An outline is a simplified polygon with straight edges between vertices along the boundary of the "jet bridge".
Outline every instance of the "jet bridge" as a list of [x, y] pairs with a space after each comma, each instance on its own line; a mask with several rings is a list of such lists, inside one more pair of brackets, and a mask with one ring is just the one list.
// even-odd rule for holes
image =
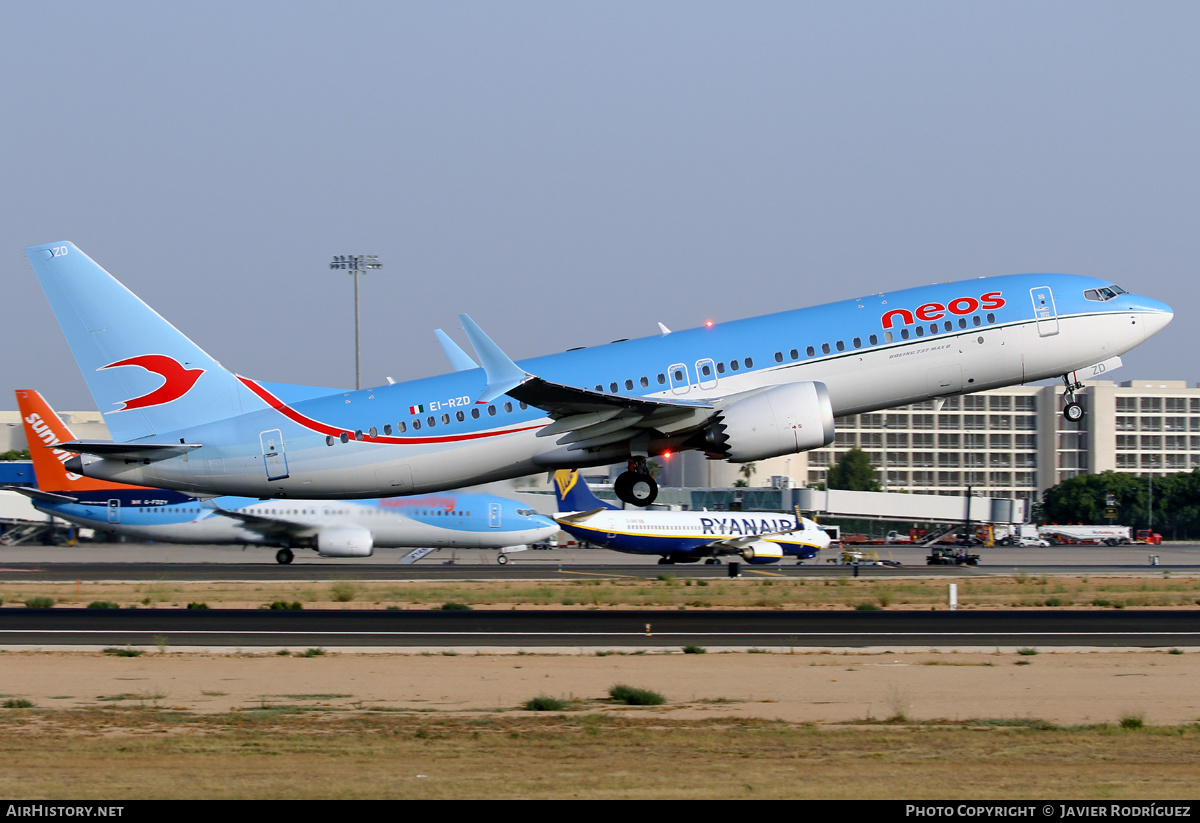
[[837, 490], [795, 489], [792, 498], [802, 511], [847, 518], [923, 522], [952, 523], [1021, 524], [1027, 522], [1027, 500], [1019, 499], [958, 495], [954, 496]]

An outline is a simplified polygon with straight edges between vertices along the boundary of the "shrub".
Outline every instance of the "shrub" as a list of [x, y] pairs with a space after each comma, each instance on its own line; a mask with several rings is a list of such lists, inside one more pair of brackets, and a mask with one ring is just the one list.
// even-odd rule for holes
[[1017, 650], [1017, 654], [1024, 656], [1033, 656], [1038, 654], [1038, 650], [1034, 648], [1028, 647], [1023, 647]]
[[566, 702], [557, 698], [542, 695], [529, 700], [524, 704], [524, 708], [529, 711], [561, 711], [567, 708]]
[[441, 605], [440, 609], [446, 611], [463, 611], [472, 610], [472, 607], [464, 603], [452, 602], [448, 602]]
[[863, 602], [855, 605], [855, 609], [859, 611], [874, 611], [881, 610], [879, 606], [873, 603], [867, 602]]
[[109, 601], [93, 601], [88, 604], [86, 608], [91, 609], [119, 609], [119, 604]]
[[682, 650], [684, 654], [703, 654], [707, 652], [706, 648], [696, 645], [689, 644], [684, 646]]
[[325, 650], [321, 648], [311, 648], [300, 654], [297, 656], [309, 658], [325, 655]]
[[1141, 729], [1144, 725], [1144, 713], [1140, 712], [1124, 712], [1119, 719], [1119, 726], [1124, 729]]
[[32, 597], [25, 600], [24, 604], [27, 608], [38, 609], [53, 608], [56, 602], [53, 598], [47, 597]]
[[[205, 603], [201, 602], [189, 602], [186, 607], [189, 610], [208, 610], [209, 606]], [[299, 605], [298, 603], [295, 605]]]
[[[289, 602], [283, 601], [274, 601], [263, 608], [270, 610], [303, 610], [303, 605], [298, 601]], [[203, 608], [207, 608], [207, 606], [203, 606]]]
[[16, 708], [31, 708], [35, 705], [31, 701], [21, 698], [11, 698], [3, 702], [3, 708], [7, 708], [11, 709]]
[[628, 705], [643, 706], [663, 705], [667, 699], [659, 693], [649, 690], [636, 688], [621, 684], [610, 687], [608, 694], [612, 700]]
[[353, 600], [357, 594], [357, 588], [354, 584], [345, 581], [334, 584], [331, 588], [331, 597], [334, 602], [348, 602]]
[[135, 649], [128, 647], [108, 647], [102, 650], [104, 654], [112, 656], [131, 657], [137, 657], [143, 655], [144, 651], [140, 649]]

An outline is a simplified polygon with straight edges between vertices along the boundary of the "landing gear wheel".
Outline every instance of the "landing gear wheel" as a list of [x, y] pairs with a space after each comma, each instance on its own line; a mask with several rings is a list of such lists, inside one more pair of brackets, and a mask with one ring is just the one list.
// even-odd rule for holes
[[1084, 416], [1084, 410], [1082, 405], [1076, 402], [1072, 401], [1063, 406], [1063, 415], [1066, 420], [1070, 422], [1079, 422]]
[[497, 563], [501, 565], [505, 565], [509, 563], [509, 559], [506, 553], [501, 552], [497, 559]]
[[708, 558], [704, 561], [706, 565], [717, 565], [717, 566], [721, 565], [721, 561], [716, 558]]
[[282, 548], [276, 554], [276, 562], [284, 565], [291, 564], [294, 558], [293, 552], [287, 548]]
[[653, 477], [648, 474], [627, 471], [618, 476], [614, 484], [614, 491], [619, 499], [626, 503], [639, 507], [644, 507], [653, 503], [657, 496], [658, 490], [657, 484]]
[[675, 561], [668, 557], [664, 556], [659, 558], [658, 563], [660, 565], [674, 565]]

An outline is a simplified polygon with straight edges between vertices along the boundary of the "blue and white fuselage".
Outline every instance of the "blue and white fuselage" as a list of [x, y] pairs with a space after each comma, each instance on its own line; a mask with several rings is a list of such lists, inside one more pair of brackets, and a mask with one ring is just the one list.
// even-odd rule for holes
[[147, 540], [196, 544], [241, 544], [315, 549], [324, 557], [370, 557], [374, 548], [401, 548], [405, 547], [515, 549], [552, 537], [559, 530], [553, 521], [512, 500], [496, 496], [453, 492], [412, 497], [363, 500], [284, 501], [234, 497], [198, 499], [160, 490], [111, 491], [84, 494], [77, 502], [56, 503], [35, 499], [33, 504], [42, 511], [82, 526]]
[[466, 316], [462, 322], [482, 367], [354, 392], [266, 383], [231, 374], [71, 244], [57, 243], [26, 250], [116, 442], [72, 444], [80, 458], [72, 468], [87, 476], [200, 493], [293, 498], [358, 498], [429, 492], [556, 469], [605, 464], [685, 449], [701, 449], [714, 459], [745, 462], [804, 451], [832, 441], [835, 417], [1054, 377], [1104, 366], [1166, 326], [1173, 314], [1167, 304], [1119, 290], [1103, 279], [1065, 274], [1008, 275], [932, 285], [513, 362]]
[[710, 512], [619, 509], [596, 498], [578, 473], [559, 470], [555, 474], [555, 492], [560, 510], [554, 519], [564, 530], [578, 539], [620, 552], [661, 556], [660, 563], [693, 562], [704, 559], [710, 562], [721, 556], [738, 556], [751, 563], [776, 563], [786, 556], [801, 560], [813, 558], [830, 543], [830, 538], [816, 523], [806, 518], [771, 512]]

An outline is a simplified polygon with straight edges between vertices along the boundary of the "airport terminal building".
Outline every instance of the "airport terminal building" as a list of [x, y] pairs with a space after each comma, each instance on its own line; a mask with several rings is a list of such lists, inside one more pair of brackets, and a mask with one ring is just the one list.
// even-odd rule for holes
[[[867, 453], [887, 491], [959, 494], [969, 485], [978, 494], [1034, 500], [1044, 490], [1073, 475], [1115, 470], [1137, 474], [1168, 474], [1200, 467], [1200, 389], [1179, 381], [1134, 380], [1121, 383], [1090, 380], [1075, 396], [1087, 412], [1079, 423], [1067, 422], [1062, 415], [1062, 385], [1012, 387], [838, 419], [836, 441], [826, 448], [757, 463], [748, 483], [753, 486], [780, 484], [801, 487], [825, 481], [828, 470], [847, 450], [856, 447]], [[727, 487], [744, 478], [741, 465], [706, 460], [700, 453], [686, 453], [662, 462], [661, 485], [692, 487]], [[101, 439], [108, 437], [99, 413], [93, 411], [62, 414], [80, 438]], [[0, 451], [27, 447], [18, 413], [0, 411]]]

